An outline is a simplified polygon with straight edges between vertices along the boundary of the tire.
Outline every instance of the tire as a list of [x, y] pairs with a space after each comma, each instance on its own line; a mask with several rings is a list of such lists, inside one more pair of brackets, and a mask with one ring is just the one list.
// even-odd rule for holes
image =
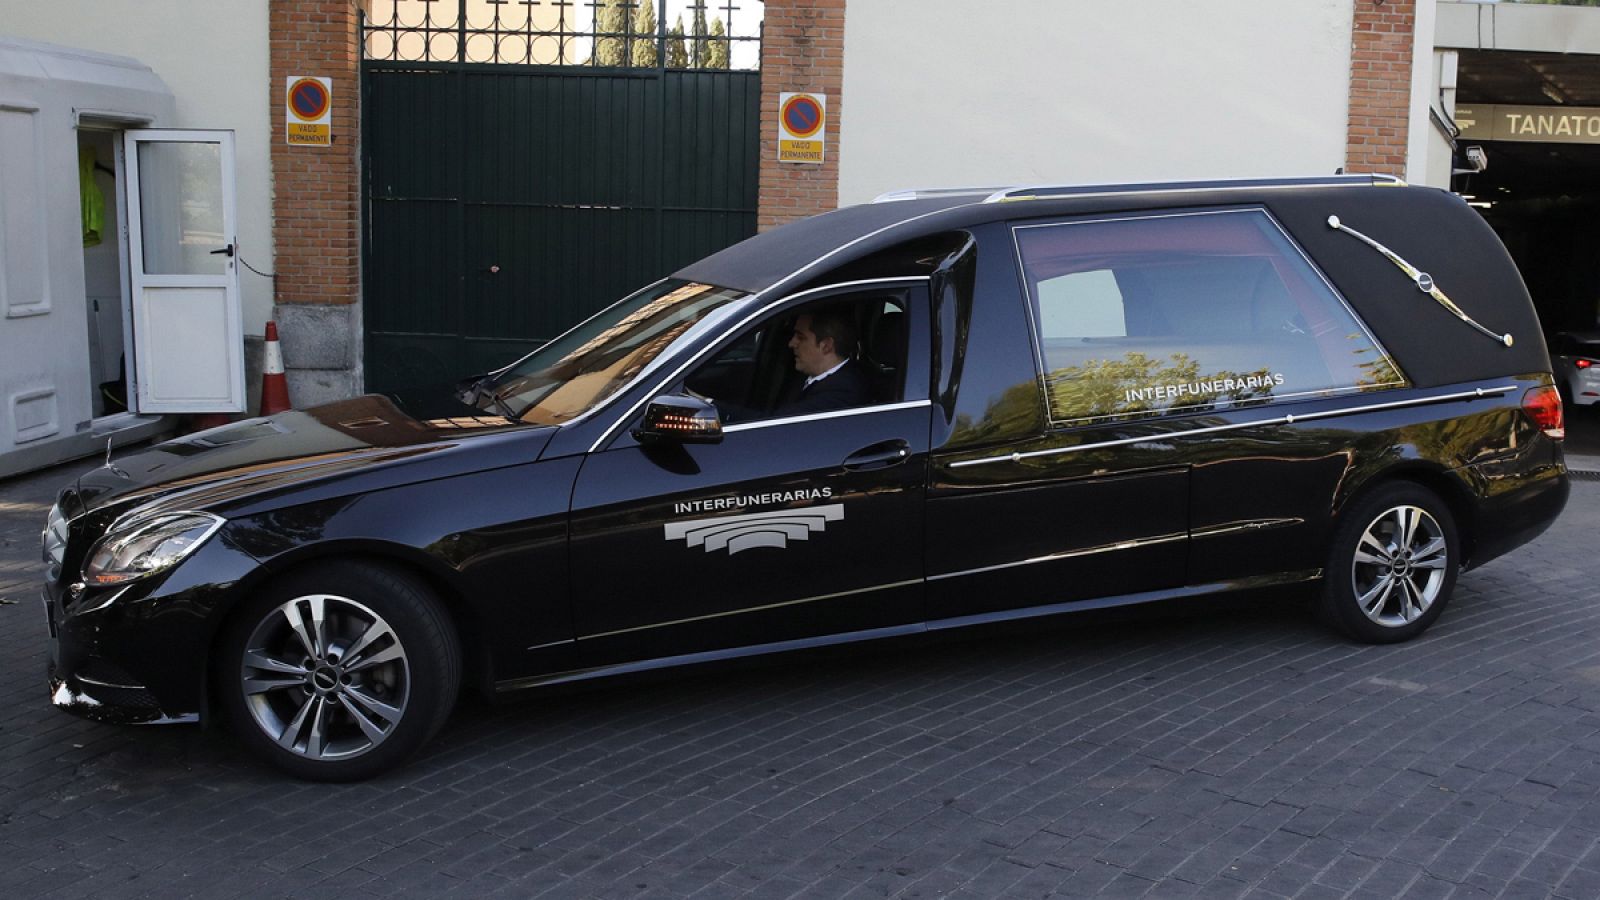
[[461, 680], [461, 652], [451, 620], [428, 588], [401, 572], [366, 562], [323, 563], [288, 575], [245, 603], [226, 625], [220, 640], [215, 683], [222, 708], [242, 743], [262, 760], [300, 778], [316, 781], [353, 781], [367, 778], [393, 767], [419, 749], [443, 724], [455, 704]]
[[[1356, 502], [1344, 515], [1332, 541], [1318, 609], [1323, 619], [1352, 638], [1367, 643], [1393, 643], [1409, 640], [1424, 632], [1440, 615], [1449, 601], [1460, 567], [1460, 545], [1457, 529], [1447, 506], [1431, 491], [1412, 482], [1394, 482], [1382, 486]], [[1410, 540], [1403, 540], [1405, 530], [1410, 532]]]

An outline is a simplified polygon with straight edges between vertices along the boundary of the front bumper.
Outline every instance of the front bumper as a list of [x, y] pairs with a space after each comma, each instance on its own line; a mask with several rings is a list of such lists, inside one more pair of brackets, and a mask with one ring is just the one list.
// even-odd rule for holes
[[60, 709], [95, 720], [122, 723], [194, 722], [202, 717], [206, 707], [207, 674], [213, 637], [243, 582], [258, 566], [252, 558], [213, 539], [171, 572], [118, 587], [92, 590], [60, 579], [46, 583], [43, 596], [50, 637], [48, 679], [51, 701]]
[[49, 632], [49, 657], [47, 673], [51, 702], [58, 708], [92, 720], [122, 724], [138, 724], [192, 722], [199, 719], [199, 709], [185, 710], [166, 707], [140, 679], [108, 657], [95, 616], [68, 616], [63, 599], [71, 595], [59, 586], [47, 585], [43, 597]]

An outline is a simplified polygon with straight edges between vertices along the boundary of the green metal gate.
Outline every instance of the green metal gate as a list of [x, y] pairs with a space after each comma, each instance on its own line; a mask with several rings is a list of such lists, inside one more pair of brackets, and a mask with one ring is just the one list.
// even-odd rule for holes
[[643, 67], [545, 66], [367, 59], [362, 62], [365, 386], [374, 392], [450, 382], [509, 363], [607, 304], [695, 259], [756, 233], [760, 72]]

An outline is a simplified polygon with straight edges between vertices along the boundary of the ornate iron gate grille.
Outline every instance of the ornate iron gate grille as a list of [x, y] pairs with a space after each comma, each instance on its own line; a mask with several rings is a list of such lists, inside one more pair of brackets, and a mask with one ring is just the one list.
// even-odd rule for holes
[[[384, 391], [449, 382], [508, 363], [616, 299], [702, 256], [756, 233], [760, 72], [651, 66], [535, 65], [367, 58], [363, 62], [364, 309], [366, 389]], [[379, 18], [363, 29], [364, 48], [384, 26]], [[568, 35], [594, 49], [593, 31]], [[461, 11], [461, 0], [430, 0]], [[470, 35], [453, 52], [472, 46]]]
[[[759, 67], [760, 26], [763, 4], [760, 0], [373, 0], [362, 30], [363, 57], [370, 60], [541, 65], [575, 65], [754, 70]], [[677, 23], [668, 24], [670, 14], [678, 15]]]

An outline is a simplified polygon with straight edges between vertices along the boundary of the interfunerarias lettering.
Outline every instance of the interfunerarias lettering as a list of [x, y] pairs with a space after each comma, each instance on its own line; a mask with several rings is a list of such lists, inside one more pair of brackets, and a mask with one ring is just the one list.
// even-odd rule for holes
[[1498, 140], [1531, 142], [1600, 144], [1600, 108], [1497, 105], [1457, 106], [1455, 121], [1462, 129], [1460, 137], [1466, 140]]
[[1238, 391], [1252, 391], [1284, 385], [1285, 376], [1280, 373], [1271, 373], [1237, 378], [1227, 378], [1125, 390], [1126, 402], [1133, 403], [1166, 400], [1178, 398], [1206, 398]]
[[681, 514], [734, 509], [742, 509], [748, 507], [831, 498], [833, 494], [832, 487], [824, 487], [738, 496], [731, 496], [677, 503], [674, 504], [674, 514]]

